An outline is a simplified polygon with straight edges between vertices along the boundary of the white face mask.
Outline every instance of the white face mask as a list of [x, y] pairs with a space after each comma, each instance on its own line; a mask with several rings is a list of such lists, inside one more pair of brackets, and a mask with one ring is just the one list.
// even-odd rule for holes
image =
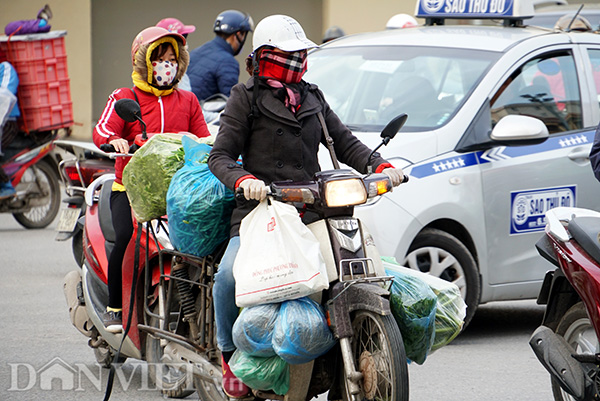
[[156, 61], [152, 62], [153, 70], [153, 77], [155, 81], [158, 86], [168, 86], [172, 83], [176, 76], [178, 67], [178, 63], [173, 63], [167, 60], [163, 61]]

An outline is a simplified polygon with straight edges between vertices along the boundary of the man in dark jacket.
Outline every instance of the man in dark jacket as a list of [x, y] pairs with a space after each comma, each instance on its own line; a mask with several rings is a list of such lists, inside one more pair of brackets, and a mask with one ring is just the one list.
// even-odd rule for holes
[[190, 56], [190, 65], [188, 70], [192, 91], [197, 97], [200, 102], [213, 95], [221, 93], [229, 97], [232, 86], [238, 83], [239, 73], [239, 65], [234, 56], [240, 53], [246, 39], [248, 32], [253, 30], [253, 21], [249, 15], [236, 10], [228, 10], [220, 13], [215, 22], [213, 30], [216, 36], [213, 40], [191, 51]]

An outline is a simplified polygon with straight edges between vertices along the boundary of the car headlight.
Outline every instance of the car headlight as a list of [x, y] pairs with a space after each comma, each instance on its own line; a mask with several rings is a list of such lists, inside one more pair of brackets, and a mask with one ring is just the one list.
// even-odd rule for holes
[[357, 178], [351, 178], [353, 179], [333, 180], [325, 183], [325, 202], [328, 207], [338, 207], [358, 205], [366, 202], [367, 198], [367, 193], [364, 185], [361, 179]]

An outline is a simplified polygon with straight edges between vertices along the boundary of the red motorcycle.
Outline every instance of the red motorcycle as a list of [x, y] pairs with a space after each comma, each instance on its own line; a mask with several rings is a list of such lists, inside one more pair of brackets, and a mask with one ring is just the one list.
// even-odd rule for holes
[[[90, 338], [88, 345], [93, 349], [98, 364], [108, 368], [115, 362], [124, 362], [128, 357], [147, 361], [150, 373], [158, 389], [168, 397], [183, 398], [195, 391], [189, 370], [191, 366], [166, 354], [163, 344], [166, 332], [172, 341], [181, 341], [182, 336], [163, 327], [164, 323], [159, 314], [164, 312], [165, 302], [175, 301], [166, 297], [164, 287], [159, 290], [159, 284], [171, 275], [171, 265], [175, 252], [168, 238], [166, 221], [159, 219], [143, 224], [134, 224], [134, 233], [124, 256], [122, 272], [122, 297], [124, 332], [114, 333], [106, 331], [102, 318], [108, 303], [108, 258], [114, 246], [115, 236], [110, 208], [110, 196], [114, 179], [114, 164], [103, 159], [93, 161], [89, 155], [61, 163], [61, 172], [68, 189], [80, 194], [83, 188], [85, 202], [80, 216], [77, 206], [80, 200], [67, 198], [69, 209], [77, 210], [73, 215], [78, 215], [76, 226], [81, 229], [81, 260], [76, 252], [77, 235], [73, 235], [75, 257], [82, 270], [73, 270], [65, 276], [63, 287], [72, 323], [81, 333]], [[144, 123], [139, 118], [143, 128], [143, 133], [130, 148], [129, 154], [116, 154], [113, 145], [102, 145], [100, 151], [94, 149], [97, 155], [109, 155], [110, 159], [129, 156], [147, 140]], [[134, 120], [140, 116], [139, 107], [135, 102], [137, 113], [121, 110], [132, 103], [119, 101], [116, 108], [118, 114]], [[204, 269], [210, 269], [216, 254], [204, 259]], [[64, 230], [61, 237], [68, 237], [68, 231]], [[183, 271], [178, 271], [173, 275], [182, 275]]]
[[[115, 240], [109, 207], [113, 174], [104, 174], [89, 185], [85, 192], [86, 210], [83, 237], [84, 264], [80, 270], [74, 270], [65, 276], [64, 289], [72, 324], [89, 339], [88, 345], [93, 348], [98, 362], [108, 367], [115, 361], [130, 357], [148, 362], [149, 373], [157, 388], [170, 397], [183, 397], [196, 390], [203, 401], [227, 401], [221, 387], [222, 376], [220, 352], [217, 347], [212, 293], [215, 273], [228, 241], [222, 242], [210, 255], [199, 257], [175, 250], [169, 239], [169, 228], [164, 218], [137, 225], [123, 260], [123, 333], [106, 332], [101, 318], [108, 302], [107, 259]], [[328, 323], [336, 342], [333, 348], [313, 361], [289, 367], [289, 389], [284, 399], [309, 399], [328, 391], [331, 399], [359, 400], [384, 398], [393, 401], [408, 401], [408, 368], [401, 332], [392, 315], [389, 304], [389, 291], [383, 286], [393, 279], [382, 272], [381, 259], [366, 228], [353, 215], [353, 207], [393, 190], [389, 178], [383, 174], [356, 175], [347, 169], [316, 173], [314, 181], [272, 183], [270, 196], [277, 201], [303, 203], [321, 219], [309, 225], [325, 251], [330, 288], [321, 295], [321, 303], [327, 311]], [[382, 132], [382, 145], [387, 143], [407, 120], [404, 114], [391, 122]], [[257, 398], [283, 400], [284, 396], [272, 393], [268, 388], [252, 390]], [[138, 105], [124, 119], [131, 122], [140, 114]], [[136, 106], [131, 102], [120, 101], [117, 106]]]
[[56, 150], [60, 150], [61, 160], [58, 167], [66, 195], [63, 201], [66, 205], [60, 212], [56, 228], [57, 234], [55, 240], [60, 241], [72, 240], [72, 247], [74, 258], [80, 267], [83, 263], [83, 220], [79, 221], [85, 215], [86, 207], [84, 196], [86, 188], [97, 178], [105, 174], [114, 174], [114, 162], [109, 155], [99, 150], [93, 143], [69, 140], [55, 140]]
[[57, 171], [57, 163], [52, 152], [55, 147], [55, 140], [58, 136], [60, 130], [38, 132], [34, 131], [27, 133], [19, 132], [6, 148], [2, 150], [4, 154], [1, 159], [1, 166], [16, 191], [15, 196], [0, 200], [0, 213], [12, 213], [16, 221], [26, 228], [44, 228], [54, 221], [60, 207], [60, 186]]
[[558, 207], [547, 212], [546, 234], [536, 244], [539, 254], [557, 267], [554, 271], [548, 271], [538, 298], [538, 304], [547, 305], [542, 324], [531, 336], [530, 344], [541, 363], [550, 374], [554, 399], [558, 401], [571, 400], [583, 401], [600, 400], [600, 244], [598, 240], [600, 231], [600, 212], [577, 208]]

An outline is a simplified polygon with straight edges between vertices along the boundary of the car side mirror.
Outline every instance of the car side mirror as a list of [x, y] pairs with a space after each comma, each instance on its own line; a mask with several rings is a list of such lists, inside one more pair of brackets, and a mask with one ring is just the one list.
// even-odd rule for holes
[[502, 142], [518, 142], [539, 143], [548, 138], [549, 134], [547, 127], [541, 120], [532, 117], [520, 115], [507, 115], [500, 120], [493, 129], [490, 134], [490, 138], [495, 141]]

